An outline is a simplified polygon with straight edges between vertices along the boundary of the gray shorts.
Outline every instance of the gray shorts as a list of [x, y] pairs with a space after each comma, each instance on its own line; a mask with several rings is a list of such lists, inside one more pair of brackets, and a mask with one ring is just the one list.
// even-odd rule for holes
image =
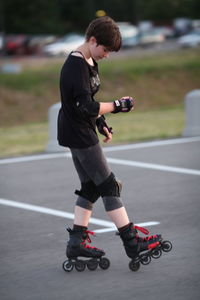
[[105, 181], [109, 175], [110, 175], [111, 171], [108, 165], [100, 144], [99, 143], [95, 145], [88, 148], [78, 149], [70, 148], [71, 151], [74, 164], [81, 182], [86, 182], [90, 180], [91, 180], [96, 184], [94, 185], [98, 185]]

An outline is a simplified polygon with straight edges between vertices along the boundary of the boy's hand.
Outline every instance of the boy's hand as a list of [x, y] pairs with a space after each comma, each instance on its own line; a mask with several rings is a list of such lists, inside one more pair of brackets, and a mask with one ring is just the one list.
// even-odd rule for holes
[[106, 137], [103, 141], [106, 143], [110, 141], [112, 139], [112, 135], [113, 133], [112, 128], [108, 126], [105, 120], [105, 118], [103, 115], [101, 116], [96, 119], [96, 123], [99, 133], [105, 136]]
[[112, 113], [127, 112], [128, 112], [134, 109], [134, 102], [133, 98], [128, 96], [125, 96], [121, 98], [122, 99], [116, 100], [114, 102], [114, 111], [113, 109]]
[[107, 130], [109, 129], [107, 127], [103, 127], [104, 133], [106, 134], [103, 134], [107, 137], [102, 141], [105, 143], [106, 143], [112, 140], [112, 130], [111, 132]]

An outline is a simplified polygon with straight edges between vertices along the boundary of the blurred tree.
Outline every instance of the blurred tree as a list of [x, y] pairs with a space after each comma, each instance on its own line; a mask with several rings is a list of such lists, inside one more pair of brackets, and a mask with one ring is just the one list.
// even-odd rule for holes
[[41, 33], [56, 33], [60, 30], [62, 25], [60, 15], [60, 10], [61, 8], [59, 4], [59, 0], [36, 0], [32, 1], [22, 0], [1, 0], [3, 3], [4, 27], [5, 33], [34, 33], [32, 34]]
[[200, 4], [199, 6], [200, 1], [198, 0], [164, 0], [166, 1], [158, 0], [151, 0], [147, 1], [143, 0], [139, 0], [140, 10], [143, 19], [156, 20], [171, 20], [178, 17], [196, 18], [200, 18]]
[[96, 15], [96, 10], [104, 10], [107, 14], [117, 21], [128, 21], [134, 23], [144, 19], [159, 21], [165, 20], [169, 21], [177, 17], [181, 17], [200, 18], [200, 0], [113, 0], [36, 0], [32, 1], [22, 0], [0, 0], [0, 31], [4, 30], [8, 33], [33, 33], [31, 34], [46, 33], [63, 34], [69, 31], [80, 31], [84, 32], [87, 25]]
[[134, 22], [135, 16], [135, 3], [139, 0], [123, 0], [125, 1], [119, 0], [101, 0], [101, 2], [100, 2], [97, 0], [94, 2], [96, 3], [95, 6], [97, 10], [101, 9], [106, 11], [107, 15], [108, 15], [117, 21], [125, 21]]
[[91, 19], [95, 18], [95, 10], [96, 12], [95, 5], [95, 1], [93, 0], [60, 0], [61, 10], [61, 17], [65, 26], [65, 30], [69, 31], [74, 30], [78, 30], [84, 32], [86, 27]]

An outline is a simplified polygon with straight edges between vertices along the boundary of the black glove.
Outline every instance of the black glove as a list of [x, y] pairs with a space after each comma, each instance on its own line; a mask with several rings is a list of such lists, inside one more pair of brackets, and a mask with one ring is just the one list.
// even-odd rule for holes
[[104, 115], [102, 115], [96, 119], [96, 123], [99, 133], [105, 136], [106, 138], [107, 136], [103, 128], [106, 127], [111, 134], [113, 134], [112, 127], [108, 127], [107, 123], [106, 123]]
[[134, 105], [134, 101], [132, 97], [127, 97], [129, 96], [125, 97], [124, 97], [119, 100], [115, 100], [114, 103], [114, 107], [115, 107], [112, 113], [124, 112], [128, 112], [132, 109]]

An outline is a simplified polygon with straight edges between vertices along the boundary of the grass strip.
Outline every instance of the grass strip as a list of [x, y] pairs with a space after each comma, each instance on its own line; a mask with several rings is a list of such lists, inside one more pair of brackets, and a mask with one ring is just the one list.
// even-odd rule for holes
[[[176, 108], [160, 109], [149, 111], [136, 111], [126, 114], [119, 114], [115, 115], [109, 114], [106, 118], [109, 125], [113, 127], [114, 133], [112, 142], [108, 144], [108, 146], [113, 145], [156, 139], [171, 138], [179, 136], [182, 134], [184, 123], [184, 112], [182, 107], [178, 107]], [[0, 128], [0, 138], [1, 142], [0, 147], [0, 158], [31, 154], [44, 152], [48, 141], [48, 123], [44, 123], [30, 123], [23, 125], [11, 127]], [[101, 135], [100, 140], [102, 141], [103, 137]]]

